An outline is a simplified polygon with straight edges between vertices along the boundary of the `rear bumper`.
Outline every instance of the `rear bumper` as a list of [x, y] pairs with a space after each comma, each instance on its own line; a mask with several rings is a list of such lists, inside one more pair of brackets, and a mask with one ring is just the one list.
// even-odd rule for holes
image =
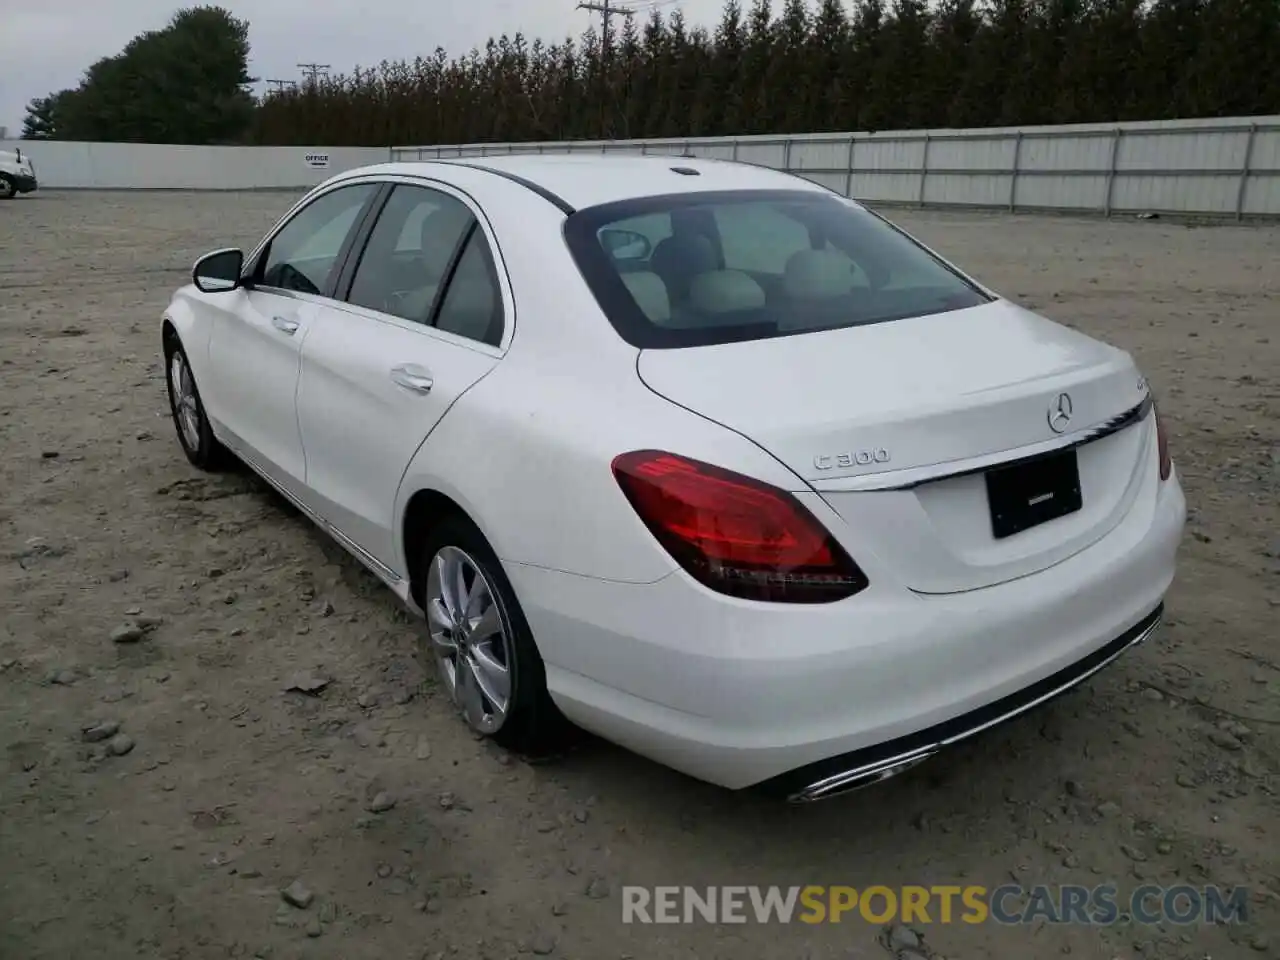
[[920, 749], [924, 754], [1035, 704], [1091, 674], [1146, 633], [1172, 581], [1187, 507], [1175, 474], [1166, 483], [1152, 484], [1117, 528], [1097, 543], [1040, 574], [966, 593], [926, 597], [873, 579], [870, 590], [840, 603], [799, 607], [734, 600], [710, 592], [679, 571], [651, 584], [619, 584], [512, 563], [506, 567], [544, 657], [550, 693], [567, 717], [592, 732], [694, 777], [734, 789], [767, 784], [797, 795], [818, 780], [837, 775], [862, 776], [864, 768]]
[[26, 176], [10, 174], [10, 179], [14, 182], [15, 189], [18, 194], [25, 194], [35, 192], [38, 188], [38, 184], [35, 176]]
[[817, 801], [865, 787], [907, 770], [946, 748], [1002, 724], [1051, 701], [1087, 680], [1132, 647], [1144, 641], [1156, 631], [1162, 618], [1164, 606], [1162, 602], [1157, 608], [1114, 640], [1079, 661], [1024, 689], [957, 718], [901, 738], [806, 766], [775, 777], [760, 785], [764, 791], [777, 794], [794, 803]]

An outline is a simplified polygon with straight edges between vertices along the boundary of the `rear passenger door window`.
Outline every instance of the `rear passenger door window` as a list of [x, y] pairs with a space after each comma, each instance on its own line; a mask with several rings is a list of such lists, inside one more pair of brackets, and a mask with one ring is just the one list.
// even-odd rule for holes
[[500, 345], [503, 332], [503, 304], [492, 255], [486, 237], [477, 224], [472, 229], [448, 286], [435, 321], [435, 326], [452, 334], [493, 346]]
[[469, 207], [451, 195], [430, 188], [401, 184], [395, 186], [376, 222], [358, 264], [347, 299], [351, 303], [417, 323], [431, 325], [454, 335], [498, 347], [503, 335], [505, 310], [492, 251], [485, 234]]
[[360, 258], [347, 299], [351, 303], [417, 323], [429, 323], [448, 277], [475, 222], [470, 209], [454, 196], [429, 188], [398, 184], [393, 189], [379, 216]]

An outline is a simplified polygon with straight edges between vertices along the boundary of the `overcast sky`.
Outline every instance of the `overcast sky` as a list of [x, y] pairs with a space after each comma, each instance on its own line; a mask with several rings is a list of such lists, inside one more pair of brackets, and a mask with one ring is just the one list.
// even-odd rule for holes
[[[335, 72], [428, 54], [440, 45], [452, 54], [462, 53], [503, 32], [551, 41], [584, 31], [591, 22], [598, 26], [600, 16], [576, 9], [578, 0], [367, 0], [361, 3], [327, 3], [323, 0], [220, 0], [222, 5], [250, 23], [251, 75], [263, 78], [298, 78], [298, 62], [329, 63]], [[84, 70], [98, 58], [118, 53], [134, 36], [146, 30], [163, 28], [173, 13], [185, 4], [159, 0], [0, 0], [0, 126], [7, 126], [11, 138], [19, 135], [27, 103], [34, 97], [77, 85]], [[677, 0], [689, 21], [711, 25], [718, 19], [723, 0]], [[655, 0], [628, 0], [630, 6], [645, 7]]]

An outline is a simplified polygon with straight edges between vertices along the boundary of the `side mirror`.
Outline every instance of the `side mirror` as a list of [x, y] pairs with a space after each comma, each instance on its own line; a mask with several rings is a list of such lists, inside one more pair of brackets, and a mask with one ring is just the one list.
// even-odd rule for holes
[[615, 261], [637, 261], [646, 260], [652, 252], [652, 244], [645, 236], [634, 231], [622, 229], [604, 229], [599, 232], [599, 240], [604, 248]]
[[241, 277], [244, 261], [244, 255], [240, 249], [229, 248], [208, 253], [196, 261], [192, 271], [193, 283], [198, 290], [204, 293], [214, 293], [229, 292], [241, 286]]

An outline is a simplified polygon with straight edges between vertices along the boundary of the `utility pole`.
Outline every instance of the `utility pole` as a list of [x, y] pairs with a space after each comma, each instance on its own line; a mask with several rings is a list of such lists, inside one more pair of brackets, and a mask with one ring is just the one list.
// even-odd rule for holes
[[[577, 5], [578, 9], [602, 13], [603, 28], [602, 33], [602, 62], [605, 68], [601, 76], [601, 84], [605, 94], [608, 89], [608, 70], [611, 58], [611, 19], [614, 14], [630, 18], [636, 14], [633, 8], [616, 6], [612, 0], [582, 0]], [[605, 109], [605, 101], [608, 97], [602, 95], [600, 105], [599, 132], [603, 138], [607, 132]]]
[[297, 84], [296, 81], [287, 79], [272, 79], [266, 78], [264, 82], [274, 86], [277, 92], [281, 92], [287, 87], [296, 88]]
[[310, 84], [315, 84], [320, 75], [327, 75], [330, 68], [329, 64], [309, 63], [298, 63], [298, 68], [302, 70], [307, 80]]
[[635, 15], [635, 10], [630, 8], [616, 6], [609, 0], [584, 0], [578, 3], [577, 8], [601, 13], [603, 22], [602, 43], [604, 58], [608, 59], [610, 48], [610, 29], [611, 17], [615, 14], [629, 18]]

